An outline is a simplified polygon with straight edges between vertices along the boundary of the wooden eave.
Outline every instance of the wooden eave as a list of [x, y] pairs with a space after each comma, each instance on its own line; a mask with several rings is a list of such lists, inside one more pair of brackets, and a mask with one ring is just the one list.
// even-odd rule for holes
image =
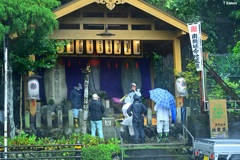
[[[173, 36], [177, 37], [185, 34], [188, 33], [188, 29], [187, 24], [179, 20], [165, 12], [154, 6], [142, 0], [126, 0], [126, 4], [127, 3], [149, 14], [171, 25], [179, 29], [180, 31], [174, 34], [176, 35]], [[95, 0], [75, 0], [60, 7], [53, 12], [56, 14], [56, 18], [58, 19], [70, 13], [90, 4], [95, 3]], [[206, 34], [202, 33], [202, 40], [206, 40], [208, 37]], [[100, 4], [98, 5], [102, 5], [104, 4]], [[172, 38], [173, 37], [169, 38], [172, 39]], [[64, 38], [66, 37], [61, 37]]]

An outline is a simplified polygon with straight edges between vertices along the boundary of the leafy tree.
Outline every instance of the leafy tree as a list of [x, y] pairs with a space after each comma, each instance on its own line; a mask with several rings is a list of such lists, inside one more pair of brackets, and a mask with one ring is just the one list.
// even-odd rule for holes
[[[11, 0], [13, 1], [5, 0], [0, 0], [0, 38], [2, 42], [6, 42], [6, 47], [8, 47], [9, 55], [9, 63], [8, 70], [9, 84], [8, 88], [9, 92], [8, 99], [8, 106], [10, 111], [9, 116], [10, 121], [11, 133], [10, 134], [12, 138], [15, 136], [15, 127], [13, 119], [13, 103], [12, 73], [23, 74], [28, 71], [32, 71], [36, 72], [40, 68], [48, 68], [54, 65], [57, 57], [56, 52], [56, 46], [54, 42], [48, 38], [58, 26], [58, 23], [52, 10], [60, 4], [58, 0]], [[29, 55], [33, 54], [36, 56], [36, 63], [29, 59]], [[3, 50], [1, 50], [2, 55], [3, 55]], [[1, 43], [1, 44], [3, 48], [3, 43]]]

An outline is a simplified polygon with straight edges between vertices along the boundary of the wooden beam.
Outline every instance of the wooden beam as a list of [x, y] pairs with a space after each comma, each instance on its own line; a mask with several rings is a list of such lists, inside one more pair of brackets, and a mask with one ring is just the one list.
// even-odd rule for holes
[[142, 31], [138, 30], [109, 30], [108, 32], [116, 35], [114, 36], [100, 36], [96, 35], [105, 32], [104, 30], [57, 30], [51, 38], [54, 39], [83, 39], [88, 40], [86, 39], [103, 40], [134, 40], [132, 39], [141, 40], [173, 40], [174, 38], [174, 33], [171, 31], [160, 31], [146, 30]]
[[[182, 72], [182, 67], [181, 62], [182, 64], [181, 57], [181, 47], [180, 40], [178, 38], [174, 38], [173, 43], [173, 54], [174, 64], [174, 68], [175, 74], [177, 74], [181, 72]], [[181, 107], [183, 104], [183, 98], [181, 97], [176, 97], [175, 95], [176, 103], [177, 107]], [[176, 93], [175, 94], [176, 96]]]
[[63, 7], [60, 7], [56, 10], [54, 12], [56, 16], [57, 19], [70, 13], [78, 9], [88, 5], [96, 1], [93, 0], [76, 0], [70, 3], [66, 3], [68, 4], [61, 6]]
[[63, 17], [59, 19], [59, 23], [62, 24], [139, 24], [137, 25], [141, 24], [145, 25], [149, 24], [150, 25], [154, 24], [154, 19], [152, 18], [144, 18], [146, 19], [140, 18], [102, 18], [104, 17], [98, 18], [94, 18], [86, 17], [88, 18], [80, 17]]

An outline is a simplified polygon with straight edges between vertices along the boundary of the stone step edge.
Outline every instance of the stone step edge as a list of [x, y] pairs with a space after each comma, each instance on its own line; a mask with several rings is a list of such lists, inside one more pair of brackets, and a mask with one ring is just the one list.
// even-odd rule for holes
[[183, 143], [145, 143], [143, 144], [120, 144], [121, 147], [130, 147], [145, 146], [188, 146]]
[[127, 158], [161, 158], [168, 157], [166, 158], [173, 157], [171, 158], [178, 157], [191, 157], [191, 155], [158, 155], [150, 156], [152, 155], [148, 155], [144, 156], [129, 156], [123, 157], [124, 159]]

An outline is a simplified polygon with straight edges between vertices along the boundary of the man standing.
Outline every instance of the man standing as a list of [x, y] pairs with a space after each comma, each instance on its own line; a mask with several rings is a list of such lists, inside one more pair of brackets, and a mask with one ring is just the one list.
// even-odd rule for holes
[[104, 138], [103, 134], [102, 123], [102, 117], [105, 110], [105, 109], [102, 103], [99, 98], [100, 98], [97, 94], [93, 94], [92, 96], [92, 100], [89, 105], [90, 118], [91, 126], [91, 134], [92, 136], [96, 136], [96, 129], [98, 132], [98, 134], [100, 138]]
[[137, 85], [134, 83], [131, 84], [131, 89], [128, 95], [128, 96], [131, 100], [131, 103], [135, 102], [134, 101], [134, 95], [136, 95], [140, 97], [141, 97], [141, 94], [140, 89], [137, 89]]
[[79, 114], [79, 110], [82, 110], [82, 95], [81, 93], [82, 87], [81, 83], [78, 83], [71, 92], [71, 101], [73, 114], [75, 127], [79, 127], [78, 122]]
[[163, 142], [163, 138], [164, 136], [164, 140], [167, 144], [169, 142], [169, 138], [168, 140], [169, 134], [169, 124], [171, 124], [172, 120], [172, 116], [171, 109], [169, 108], [158, 106], [157, 103], [154, 107], [155, 112], [156, 110], [157, 120], [157, 134], [158, 132], [157, 142], [159, 143]]
[[134, 95], [134, 101], [132, 105], [127, 109], [127, 113], [129, 116], [133, 116], [133, 120], [132, 120], [134, 131], [134, 143], [136, 144], [141, 143], [145, 143], [145, 139], [144, 124], [144, 115], [148, 114], [147, 113], [147, 109], [145, 105], [143, 104], [142, 103], [140, 97], [138, 95]]

